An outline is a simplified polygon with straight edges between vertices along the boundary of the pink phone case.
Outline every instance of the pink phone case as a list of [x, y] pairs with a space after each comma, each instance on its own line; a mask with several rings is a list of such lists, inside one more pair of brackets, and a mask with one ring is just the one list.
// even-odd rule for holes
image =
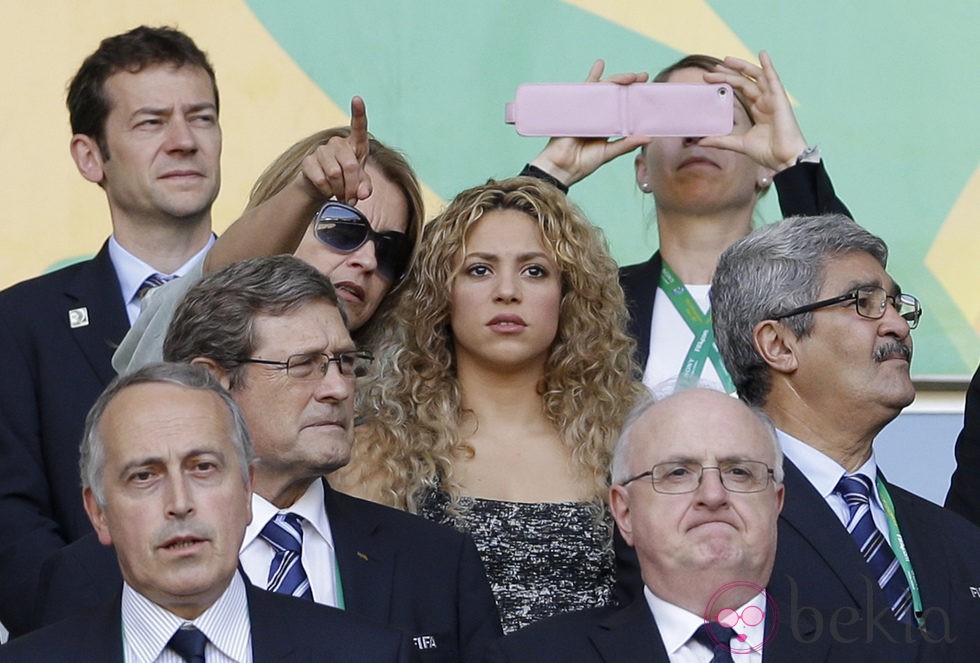
[[514, 102], [505, 105], [505, 121], [516, 125], [518, 133], [527, 136], [605, 137], [635, 135], [664, 136], [708, 136], [729, 134], [733, 126], [733, 90], [726, 84], [640, 83], [625, 86], [612, 83], [553, 83], [549, 84], [522, 84], [517, 89]]

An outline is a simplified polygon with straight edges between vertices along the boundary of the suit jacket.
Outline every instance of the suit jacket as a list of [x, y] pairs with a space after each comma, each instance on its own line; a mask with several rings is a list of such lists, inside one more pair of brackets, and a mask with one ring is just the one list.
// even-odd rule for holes
[[[779, 199], [781, 211], [784, 217], [836, 213], [852, 216], [846, 206], [837, 197], [822, 162], [798, 164], [779, 173], [773, 179]], [[635, 358], [641, 370], [645, 368], [649, 354], [651, 340], [650, 335], [654, 302], [662, 268], [662, 260], [658, 250], [647, 262], [620, 268], [620, 283], [623, 289], [629, 313], [629, 333], [637, 342]]]
[[852, 539], [828, 505], [794, 464], [785, 460], [786, 497], [778, 528], [778, 552], [768, 590], [783, 612], [792, 616], [812, 608], [830, 615], [843, 640], [868, 646], [868, 659], [896, 663], [909, 660], [976, 661], [980, 647], [980, 633], [975, 626], [980, 616], [980, 598], [976, 592], [980, 581], [980, 530], [960, 517], [898, 487], [886, 484], [895, 506], [896, 516], [920, 589], [926, 621], [926, 634], [900, 625], [891, 616], [885, 596], [874, 579], [867, 576], [868, 567]]
[[95, 258], [16, 285], [0, 293], [0, 356], [4, 359], [0, 375], [0, 533], [0, 619], [14, 635], [27, 629], [42, 561], [57, 549], [91, 531], [79, 494], [78, 451], [85, 418], [92, 404], [115, 375], [110, 363], [114, 347], [129, 327], [119, 283], [105, 244]]
[[960, 514], [980, 527], [980, 366], [977, 371], [973, 377], [966, 396], [964, 426], [957, 440], [955, 450], [957, 465], [952, 477], [951, 484], [945, 503], [946, 507]]
[[[669, 658], [656, 623], [642, 594], [626, 608], [601, 608], [559, 615], [528, 626], [491, 644], [484, 659], [484, 663], [541, 663], [545, 661], [560, 661], [564, 663], [669, 663]], [[807, 621], [809, 615], [795, 625], [777, 623], [781, 615], [769, 609], [767, 616], [766, 632], [773, 635], [763, 646], [763, 661], [802, 663], [822, 661], [865, 661], [862, 657], [845, 649], [832, 650], [832, 639], [828, 633], [817, 633], [815, 623]]]
[[[245, 583], [251, 631], [253, 660], [259, 663], [269, 662], [292, 663], [350, 662], [405, 663], [418, 660], [413, 647], [405, 635], [336, 609], [306, 601], [270, 593]], [[115, 598], [96, 607], [0, 647], [0, 663], [36, 663], [40, 661], [123, 663], [121, 597], [118, 585], [114, 585]]]
[[[325, 485], [325, 504], [333, 537], [347, 612], [409, 632], [423, 661], [477, 661], [488, 643], [502, 634], [496, 607], [479, 555], [470, 536], [401, 511], [339, 493]], [[49, 624], [105, 601], [122, 581], [113, 548], [100, 545], [94, 533], [57, 552], [45, 564], [38, 602], [38, 624]]]

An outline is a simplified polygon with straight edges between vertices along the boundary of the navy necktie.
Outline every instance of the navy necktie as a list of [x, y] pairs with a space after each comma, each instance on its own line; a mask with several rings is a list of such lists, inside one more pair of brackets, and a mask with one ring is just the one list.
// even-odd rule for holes
[[202, 632], [192, 625], [183, 626], [176, 631], [168, 643], [168, 648], [174, 651], [188, 663], [205, 663], [205, 650], [208, 639]]
[[856, 542], [873, 575], [882, 589], [893, 613], [898, 621], [905, 621], [909, 615], [909, 610], [911, 603], [911, 593], [903, 571], [892, 550], [874, 523], [870, 507], [871, 483], [869, 478], [862, 474], [844, 475], [834, 490], [843, 497], [850, 511], [847, 529]]
[[312, 600], [313, 596], [307, 575], [303, 567], [301, 558], [303, 533], [302, 526], [303, 519], [294, 513], [280, 513], [267, 523], [259, 535], [276, 550], [270, 568], [267, 589], [274, 592]]
[[713, 655], [709, 663], [734, 663], [731, 651], [730, 643], [735, 634], [734, 629], [723, 626], [717, 622], [706, 622], [699, 627], [691, 638], [710, 649]]

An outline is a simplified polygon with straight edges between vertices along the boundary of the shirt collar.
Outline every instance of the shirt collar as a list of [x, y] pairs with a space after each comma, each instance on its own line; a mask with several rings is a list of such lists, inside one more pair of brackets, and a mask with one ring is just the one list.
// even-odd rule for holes
[[[111, 234], [108, 243], [109, 256], [120, 283], [121, 292], [125, 302], [132, 302], [137, 292], [147, 278], [152, 275], [160, 272], [127, 250]], [[164, 276], [185, 276], [210, 249], [215, 241], [213, 232], [204, 247], [193, 256], [172, 274], [164, 274]]]
[[241, 548], [243, 550], [258, 537], [266, 524], [280, 512], [292, 512], [303, 518], [326, 542], [331, 551], [334, 549], [332, 535], [326, 510], [324, 489], [321, 479], [312, 482], [304, 494], [292, 505], [287, 509], [280, 509], [254, 491], [252, 497], [252, 520], [246, 530], [245, 535]]
[[[810, 482], [822, 497], [826, 499], [835, 494], [835, 488], [842, 477], [847, 473], [845, 469], [830, 457], [813, 447], [781, 430], [777, 430], [778, 437], [784, 454], [801, 472]], [[870, 458], [856, 471], [870, 478], [872, 485], [876, 485], [877, 475], [877, 467], [873, 449]], [[874, 498], [877, 502], [877, 493], [875, 489]]]
[[[689, 644], [693, 635], [705, 622], [704, 616], [692, 613], [685, 609], [670, 603], [655, 595], [649, 588], [644, 586], [644, 595], [656, 623], [669, 657], [674, 657], [684, 646]], [[765, 620], [751, 627], [740, 619], [732, 627], [737, 634], [746, 636], [745, 641], [746, 650], [741, 652], [733, 650], [733, 654], [740, 653], [748, 653], [748, 648], [758, 651], [765, 639]], [[765, 616], [766, 596], [764, 592], [759, 592], [736, 610], [738, 615], [743, 615], [747, 607], [755, 607]]]
[[250, 634], [250, 622], [245, 587], [240, 574], [236, 572], [228, 586], [218, 599], [200, 615], [190, 622], [170, 612], [141, 594], [124, 582], [121, 607], [123, 636], [127, 644], [135, 653], [138, 661], [154, 662], [165, 649], [174, 632], [184, 624], [191, 623], [206, 636], [211, 644], [233, 660], [240, 661], [248, 660], [251, 647]]

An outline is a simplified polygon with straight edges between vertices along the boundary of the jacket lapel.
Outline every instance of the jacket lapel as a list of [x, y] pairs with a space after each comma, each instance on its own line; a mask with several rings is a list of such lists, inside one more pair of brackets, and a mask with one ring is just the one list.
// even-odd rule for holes
[[371, 510], [359, 508], [359, 500], [335, 491], [324, 481], [325, 505], [334, 542], [339, 572], [346, 608], [359, 615], [381, 623], [389, 623], [390, 598], [394, 569], [395, 551], [391, 550], [374, 538], [380, 523], [371, 517]]
[[112, 355], [130, 326], [121, 295], [119, 282], [108, 253], [107, 242], [95, 257], [83, 265], [65, 285], [64, 292], [66, 298], [63, 322], [69, 328], [69, 332], [95, 373], [106, 385], [116, 376], [111, 364]]
[[668, 663], [668, 656], [658, 629], [643, 595], [627, 607], [614, 613], [601, 621], [589, 636], [590, 640], [604, 663]]
[[629, 334], [637, 341], [635, 358], [641, 371], [645, 368], [649, 353], [651, 340], [650, 333], [654, 303], [662, 269], [662, 260], [658, 250], [649, 260], [643, 263], [625, 268], [620, 271], [620, 282], [630, 314], [628, 325]]

